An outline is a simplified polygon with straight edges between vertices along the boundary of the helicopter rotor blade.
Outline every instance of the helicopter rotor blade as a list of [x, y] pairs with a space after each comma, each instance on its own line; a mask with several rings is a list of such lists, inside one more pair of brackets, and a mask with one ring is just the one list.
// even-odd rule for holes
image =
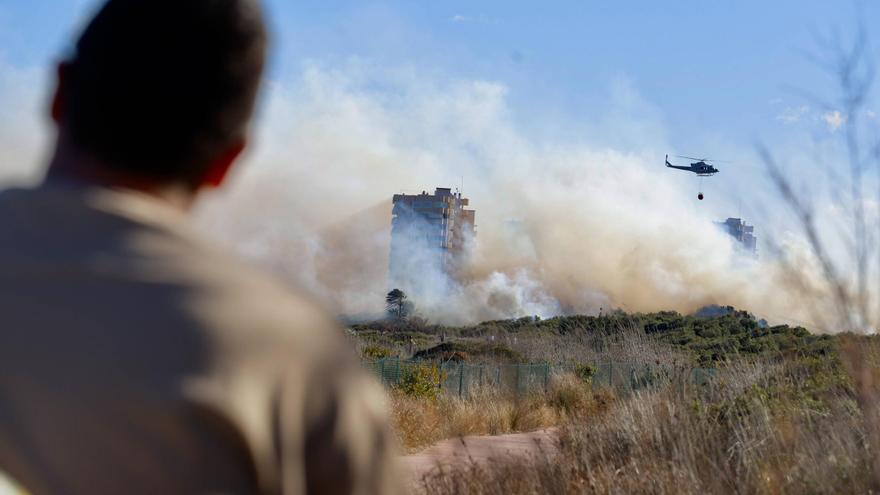
[[676, 155], [676, 157], [681, 158], [703, 162], [710, 163], [708, 162], [717, 163], [733, 163], [730, 161], [724, 160], [720, 160], [708, 158], [699, 158], [684, 156]]

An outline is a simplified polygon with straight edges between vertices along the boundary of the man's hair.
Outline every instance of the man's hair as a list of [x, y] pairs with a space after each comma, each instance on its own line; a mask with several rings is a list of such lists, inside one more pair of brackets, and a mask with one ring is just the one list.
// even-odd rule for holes
[[76, 50], [65, 71], [66, 104], [63, 122], [74, 145], [99, 159], [112, 169], [162, 182], [187, 181], [194, 184], [202, 177], [211, 161], [245, 135], [253, 110], [265, 60], [266, 30], [257, 0], [109, 0], [86, 28], [77, 43]]

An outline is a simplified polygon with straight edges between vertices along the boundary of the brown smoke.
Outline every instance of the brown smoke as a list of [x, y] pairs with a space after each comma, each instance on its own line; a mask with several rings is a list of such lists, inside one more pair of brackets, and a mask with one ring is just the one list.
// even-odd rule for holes
[[[626, 105], [597, 121], [631, 143], [617, 149], [561, 139], [539, 139], [516, 127], [503, 85], [482, 81], [431, 79], [406, 70], [386, 72], [357, 62], [332, 70], [312, 65], [292, 84], [273, 83], [250, 156], [231, 178], [231, 186], [203, 203], [198, 217], [207, 232], [315, 294], [341, 315], [381, 315], [387, 285], [391, 196], [397, 192], [457, 186], [465, 178], [464, 192], [477, 212], [478, 236], [473, 259], [447, 294], [416, 302], [421, 313], [438, 321], [461, 322], [539, 314], [588, 313], [617, 306], [634, 312], [672, 309], [687, 312], [709, 303], [732, 304], [777, 321], [814, 322], [816, 300], [823, 300], [823, 283], [810, 252], [795, 235], [783, 235], [782, 249], [806, 277], [808, 288], [765, 254], [760, 261], [743, 258], [711, 223], [714, 219], [700, 211], [681, 177], [669, 175], [658, 160], [666, 149], [660, 124], [631, 106], [644, 104], [629, 88], [622, 91]], [[0, 172], [5, 182], [32, 183], [37, 179], [51, 133], [46, 125], [46, 78], [38, 71], [23, 71], [0, 62], [0, 157], [4, 167]], [[634, 124], [619, 128], [615, 119]], [[384, 90], [372, 89], [378, 77]], [[762, 236], [760, 219], [752, 219]]]
[[[695, 207], [692, 191], [686, 190], [662, 166], [660, 150], [616, 151], [576, 143], [536, 141], [515, 129], [502, 85], [478, 81], [452, 81], [431, 86], [411, 75], [392, 77], [393, 96], [368, 89], [371, 72], [358, 65], [339, 72], [312, 67], [291, 93], [274, 86], [259, 146], [233, 189], [204, 209], [206, 222], [249, 255], [279, 268], [345, 314], [380, 314], [387, 281], [391, 196], [396, 192], [455, 186], [466, 176], [465, 194], [477, 212], [478, 238], [472, 262], [448, 294], [416, 302], [421, 313], [438, 321], [459, 322], [537, 314], [594, 313], [600, 308], [620, 307], [632, 311], [678, 310], [686, 313], [711, 303], [736, 305], [776, 320], [809, 321], [811, 317], [779, 265], [742, 256], [708, 218]], [[796, 242], [790, 243], [793, 254], [805, 250]]]

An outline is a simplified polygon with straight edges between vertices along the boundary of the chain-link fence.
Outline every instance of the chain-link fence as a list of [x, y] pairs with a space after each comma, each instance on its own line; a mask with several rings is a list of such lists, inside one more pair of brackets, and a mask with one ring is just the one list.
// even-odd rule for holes
[[408, 367], [419, 366], [437, 366], [441, 379], [437, 386], [447, 392], [462, 397], [467, 395], [477, 388], [488, 387], [518, 393], [525, 393], [546, 390], [549, 385], [552, 368], [549, 364], [469, 364], [462, 362], [444, 362], [434, 363], [422, 361], [404, 360], [394, 357], [364, 362], [365, 367], [369, 370], [387, 386], [392, 387], [400, 384]]
[[[486, 387], [519, 394], [549, 390], [552, 375], [575, 371], [575, 366], [562, 366], [543, 363], [513, 364], [470, 364], [463, 362], [433, 362], [410, 360], [401, 360], [398, 356], [363, 362], [364, 366], [388, 387], [398, 386], [408, 369], [417, 366], [437, 366], [439, 379], [438, 387], [453, 395], [464, 397], [479, 388]], [[593, 372], [591, 381], [594, 387], [609, 387], [622, 394], [667, 382], [673, 379], [684, 379], [696, 385], [702, 385], [708, 382], [715, 373], [715, 369], [699, 368], [675, 368], [659, 365], [650, 365], [611, 361], [591, 363]]]

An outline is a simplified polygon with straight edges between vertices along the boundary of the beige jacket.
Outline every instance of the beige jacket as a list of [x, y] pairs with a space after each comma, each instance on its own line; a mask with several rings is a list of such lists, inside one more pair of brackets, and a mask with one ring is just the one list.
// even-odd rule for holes
[[347, 350], [337, 325], [309, 300], [211, 247], [190, 231], [182, 214], [146, 196], [105, 189], [46, 186], [33, 190], [10, 190], [0, 193], [0, 469], [33, 494], [319, 493], [396, 493], [397, 481], [380, 387], [364, 374]]

